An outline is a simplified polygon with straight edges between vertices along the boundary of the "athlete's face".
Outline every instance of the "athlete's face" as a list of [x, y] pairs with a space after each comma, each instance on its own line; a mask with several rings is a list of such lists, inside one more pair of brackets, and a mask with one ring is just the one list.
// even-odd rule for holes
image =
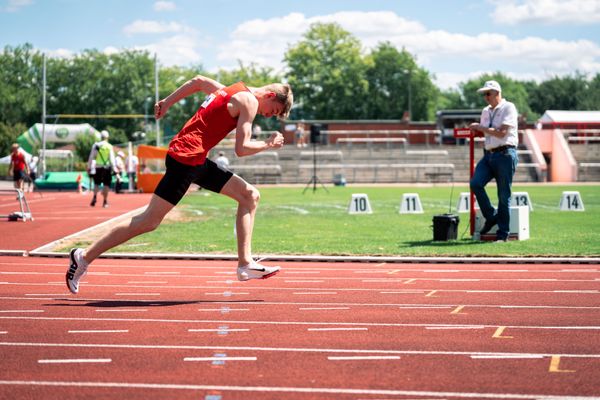
[[275, 116], [281, 115], [283, 111], [284, 107], [280, 102], [276, 100], [276, 97], [274, 93], [268, 93], [263, 100], [259, 105], [258, 113], [263, 116], [269, 118]]

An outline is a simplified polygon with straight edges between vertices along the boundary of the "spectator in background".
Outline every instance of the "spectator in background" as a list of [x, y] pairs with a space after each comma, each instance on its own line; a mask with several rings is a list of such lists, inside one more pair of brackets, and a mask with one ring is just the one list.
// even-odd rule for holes
[[115, 186], [115, 193], [119, 194], [122, 190], [123, 175], [126, 169], [125, 166], [125, 155], [123, 151], [118, 151], [115, 160], [115, 175], [116, 179]]
[[133, 190], [137, 190], [137, 170], [139, 163], [138, 157], [134, 153], [127, 156], [125, 161], [126, 169], [128, 177], [130, 184], [130, 188]]
[[225, 155], [223, 151], [218, 151], [218, 156], [215, 160], [215, 164], [216, 163], [218, 167], [224, 170], [229, 170], [229, 166], [230, 164], [228, 159]]
[[296, 137], [296, 141], [297, 147], [308, 147], [306, 133], [302, 126], [298, 126], [295, 132]]
[[[498, 227], [496, 237], [496, 241], [507, 241], [509, 234], [511, 190], [512, 182], [518, 160], [516, 149], [518, 142], [518, 114], [515, 105], [502, 98], [501, 86], [495, 81], [488, 81], [477, 91], [483, 94], [485, 101], [489, 104], [482, 111], [479, 123], [472, 123], [469, 128], [485, 136], [484, 155], [477, 165], [470, 183], [485, 220], [481, 235], [488, 233], [497, 223]], [[491, 179], [495, 179], [497, 186], [498, 207], [496, 212], [484, 188]]]
[[21, 150], [19, 144], [15, 143], [11, 147], [11, 157], [9, 167], [9, 175], [12, 174], [13, 176], [14, 188], [23, 191], [24, 181], [29, 173], [29, 169], [26, 161], [25, 154]]
[[32, 193], [35, 187], [35, 181], [37, 177], [37, 172], [39, 160], [39, 157], [35, 156], [33, 156], [30, 161], [29, 164], [29, 178], [27, 181], [27, 191]]
[[108, 195], [112, 178], [112, 174], [117, 172], [116, 171], [115, 157], [112, 145], [108, 142], [109, 132], [104, 129], [101, 133], [101, 141], [95, 143], [92, 147], [88, 161], [88, 174], [93, 177], [94, 183], [93, 199], [90, 204], [93, 208], [97, 201], [97, 194], [100, 189], [100, 185], [103, 185], [102, 191], [104, 208], [108, 207]]

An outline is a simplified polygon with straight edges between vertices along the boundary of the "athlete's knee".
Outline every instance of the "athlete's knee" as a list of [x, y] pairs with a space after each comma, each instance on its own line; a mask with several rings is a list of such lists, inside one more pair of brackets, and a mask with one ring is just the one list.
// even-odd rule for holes
[[242, 201], [244, 205], [250, 209], [256, 209], [260, 200], [260, 192], [255, 187], [251, 185], [247, 185], [245, 189], [242, 197]]

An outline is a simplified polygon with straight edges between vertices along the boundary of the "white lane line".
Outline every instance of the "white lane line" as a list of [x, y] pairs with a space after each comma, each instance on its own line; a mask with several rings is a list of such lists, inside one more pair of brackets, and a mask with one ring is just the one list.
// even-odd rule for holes
[[498, 355], [492, 354], [488, 355], [471, 355], [470, 357], [473, 359], [542, 359], [545, 357], [542, 355], [508, 355], [500, 354]]
[[442, 305], [438, 306], [434, 305], [429, 306], [425, 305], [421, 306], [414, 306], [406, 305], [408, 306], [400, 305], [399, 308], [404, 309], [445, 309], [452, 308], [452, 306], [446, 306]]
[[45, 311], [43, 310], [0, 310], [0, 313], [42, 313]]
[[149, 310], [147, 309], [97, 309], [94, 311], [99, 312], [145, 312]]
[[224, 296], [243, 295], [248, 295], [251, 293], [247, 292], [232, 292], [227, 291], [223, 292], [219, 292], [205, 293], [205, 295], [213, 296], [215, 295]]
[[237, 308], [221, 307], [223, 308], [213, 309], [214, 308], [206, 309], [198, 309], [198, 311], [207, 312], [221, 312], [240, 311], [250, 311], [250, 309], [244, 308]]
[[0, 380], [0, 385], [11, 386], [35, 386], [91, 388], [130, 389], [174, 390], [201, 391], [213, 391], [247, 393], [256, 392], [256, 396], [248, 395], [240, 395], [248, 399], [265, 393], [284, 393], [279, 398], [286, 398], [285, 393], [321, 394], [319, 397], [327, 397], [345, 395], [412, 396], [412, 397], [461, 398], [470, 399], [474, 398], [487, 399], [540, 400], [598, 400], [598, 396], [554, 395], [527, 394], [515, 393], [455, 392], [417, 391], [387, 389], [334, 388], [284, 387], [254, 386], [199, 385], [195, 384], [173, 384], [118, 382], [63, 381]]
[[33, 294], [25, 294], [25, 296], [68, 296], [72, 294], [70, 293], [39, 293], [41, 294], [35, 293], [31, 293]]
[[368, 360], [398, 360], [402, 357], [398, 356], [350, 356], [346, 357], [342, 356], [328, 356], [328, 360], [337, 361], [345, 361]]
[[294, 295], [335, 295], [338, 293], [336, 292], [293, 292]]
[[351, 308], [349, 307], [306, 307], [302, 308], [299, 308], [299, 310], [348, 310]]
[[360, 328], [309, 328], [306, 330], [311, 331], [367, 331], [368, 329], [369, 328], [362, 327]]
[[160, 296], [160, 293], [115, 293], [115, 296]]
[[52, 364], [77, 363], [109, 363], [113, 361], [110, 359], [40, 359], [37, 363], [44, 364]]
[[598, 290], [555, 290], [552, 292], [557, 293], [567, 293], [586, 294], [595, 294], [600, 293]]
[[[44, 347], [67, 348], [97, 348], [128, 349], [184, 350], [236, 351], [269, 352], [315, 353], [336, 353], [370, 355], [380, 354], [389, 355], [428, 355], [451, 356], [513, 356], [517, 357], [526, 356], [535, 356], [550, 357], [554, 356], [568, 358], [585, 358], [600, 359], [600, 354], [576, 354], [572, 353], [568, 354], [546, 353], [509, 353], [466, 351], [403, 350], [356, 349], [308, 348], [264, 347], [226, 346], [179, 345], [156, 345], [91, 343], [93, 344], [77, 343], [7, 342], [0, 342], [0, 346], [13, 347]], [[221, 323], [220, 320], [215, 323]]]
[[0, 334], [6, 334], [9, 332], [7, 331], [0, 331]]
[[322, 283], [325, 281], [323, 280], [286, 280], [283, 282], [290, 283]]
[[127, 333], [130, 331], [128, 330], [69, 330], [68, 333]]
[[250, 331], [250, 329], [244, 328], [229, 328], [225, 329], [217, 328], [208, 328], [206, 329], [188, 329], [188, 332], [228, 332], [226, 333], [233, 332], [246, 332]]
[[448, 330], [459, 329], [483, 329], [486, 327], [482, 326], [428, 326], [424, 328], [430, 330], [443, 330], [450, 329]]
[[128, 284], [166, 284], [169, 282], [165, 281], [129, 281]]
[[190, 362], [213, 361], [256, 361], [258, 357], [230, 357], [226, 356], [224, 357], [186, 357], [185, 356], [184, 361]]

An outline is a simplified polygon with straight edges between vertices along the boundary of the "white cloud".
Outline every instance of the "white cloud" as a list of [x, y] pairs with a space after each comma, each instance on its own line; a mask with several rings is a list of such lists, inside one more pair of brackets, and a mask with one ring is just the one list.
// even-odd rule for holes
[[141, 34], [154, 34], [171, 33], [188, 32], [193, 31], [193, 29], [180, 24], [176, 22], [166, 22], [147, 20], [136, 20], [123, 28], [123, 32], [128, 35]]
[[158, 12], [163, 11], [172, 11], [176, 9], [176, 5], [174, 2], [168, 1], [156, 1], [153, 6], [153, 9]]
[[18, 11], [22, 8], [33, 4], [33, 0], [8, 0], [6, 6], [2, 8], [0, 8], [0, 11], [10, 12], [14, 12]]
[[162, 65], [166, 65], [170, 66], [177, 65], [188, 65], [202, 62], [202, 57], [200, 51], [200, 47], [195, 35], [175, 35], [170, 37], [164, 38], [154, 43], [142, 46], [136, 46], [135, 49], [146, 50], [152, 54], [156, 53]]
[[268, 19], [254, 19], [238, 25], [231, 35], [230, 40], [219, 48], [217, 58], [223, 65], [235, 65], [237, 58], [245, 63], [254, 62], [281, 70], [283, 56], [289, 45], [298, 42], [313, 22], [336, 22], [357, 37], [367, 49], [383, 41], [389, 41], [399, 48], [405, 48], [417, 57], [419, 63], [438, 75], [439, 82], [458, 82], [444, 65], [444, 61], [450, 60], [454, 63], [460, 63], [463, 80], [467, 80], [476, 70], [515, 71], [514, 75], [530, 76], [534, 74], [547, 76], [568, 74], [577, 71], [588, 73], [600, 72], [600, 46], [590, 40], [579, 40], [565, 41], [532, 37], [514, 39], [502, 34], [490, 33], [470, 35], [439, 30], [429, 30], [419, 22], [407, 20], [392, 12], [340, 12], [333, 14], [308, 18], [300, 13], [292, 13], [285, 16]]
[[576, 23], [589, 24], [600, 22], [600, 1], [596, 0], [491, 0], [490, 1], [495, 7], [491, 18], [498, 23], [511, 25], [524, 23], [539, 22], [546, 24]]

